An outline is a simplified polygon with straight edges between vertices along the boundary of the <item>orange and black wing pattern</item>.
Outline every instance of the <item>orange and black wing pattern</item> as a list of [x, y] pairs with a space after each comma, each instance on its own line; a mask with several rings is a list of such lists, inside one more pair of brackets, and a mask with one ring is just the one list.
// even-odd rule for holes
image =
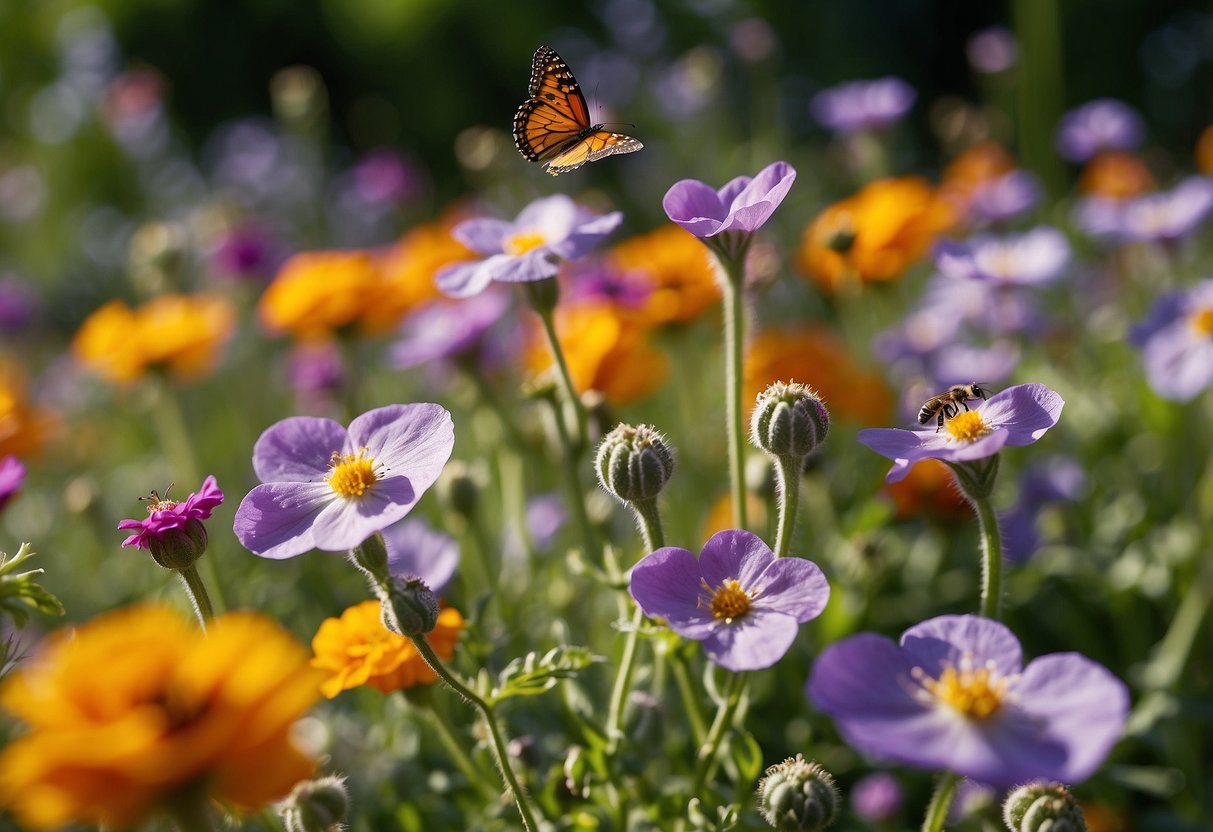
[[539, 47], [533, 58], [528, 100], [521, 105], [514, 118], [513, 130], [516, 146], [526, 160], [545, 162], [545, 171], [554, 175], [573, 170], [588, 162], [611, 155], [633, 152], [644, 146], [635, 138], [591, 124], [587, 105], [578, 83], [567, 65], [554, 50], [548, 47]]

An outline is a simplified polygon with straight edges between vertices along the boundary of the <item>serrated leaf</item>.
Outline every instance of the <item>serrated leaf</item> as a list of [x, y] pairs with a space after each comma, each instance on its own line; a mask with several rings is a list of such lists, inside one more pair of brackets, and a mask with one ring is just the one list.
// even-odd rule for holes
[[602, 658], [593, 654], [588, 648], [579, 646], [563, 646], [554, 648], [543, 654], [533, 652], [514, 660], [502, 670], [498, 677], [498, 685], [489, 698], [495, 703], [511, 697], [537, 695], [548, 691], [563, 679], [574, 678], [579, 672]]

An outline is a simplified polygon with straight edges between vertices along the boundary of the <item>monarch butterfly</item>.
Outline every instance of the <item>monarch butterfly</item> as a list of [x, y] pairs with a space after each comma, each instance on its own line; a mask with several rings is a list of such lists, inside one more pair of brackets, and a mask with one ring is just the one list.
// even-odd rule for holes
[[514, 117], [513, 130], [516, 145], [525, 160], [545, 162], [545, 170], [553, 176], [576, 169], [586, 163], [611, 155], [634, 152], [642, 148], [642, 143], [629, 136], [604, 129], [602, 125], [591, 125], [587, 105], [578, 83], [567, 65], [553, 49], [542, 45], [533, 57], [528, 100], [521, 105]]

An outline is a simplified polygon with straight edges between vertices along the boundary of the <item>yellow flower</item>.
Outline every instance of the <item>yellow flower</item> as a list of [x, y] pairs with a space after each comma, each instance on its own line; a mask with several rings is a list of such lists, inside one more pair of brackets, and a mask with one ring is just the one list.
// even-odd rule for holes
[[254, 613], [234, 613], [217, 618], [205, 635], [168, 608], [148, 605], [111, 612], [77, 628], [52, 635], [37, 656], [20, 667], [0, 689], [0, 704], [27, 724], [30, 730], [0, 752], [0, 801], [29, 829], [55, 829], [73, 822], [118, 827], [135, 826], [189, 789], [204, 789], [209, 796], [243, 809], [255, 809], [286, 795], [295, 783], [311, 775], [316, 764], [290, 741], [291, 727], [319, 696], [319, 674], [308, 667], [306, 650], [274, 622]]
[[[650, 394], [663, 382], [668, 372], [668, 358], [646, 340], [648, 329], [633, 315], [629, 315], [609, 304], [596, 302], [557, 308], [555, 316], [555, 327], [576, 391], [581, 393], [591, 390], [598, 390], [611, 402], [618, 405], [630, 403]], [[538, 374], [553, 366], [553, 359], [536, 318], [525, 360], [531, 371]]]
[[1093, 157], [1083, 169], [1079, 184], [1079, 190], [1087, 194], [1116, 200], [1131, 199], [1156, 188], [1156, 183], [1144, 161], [1131, 153], [1106, 151]]
[[73, 353], [81, 363], [112, 381], [122, 383], [134, 381], [151, 369], [164, 369], [183, 379], [199, 377], [209, 371], [217, 360], [219, 348], [231, 333], [235, 323], [235, 311], [227, 300], [216, 296], [162, 295], [134, 310], [119, 300], [112, 301], [94, 312], [83, 322], [73, 341]]
[[[346, 609], [339, 618], [329, 618], [322, 623], [312, 642], [313, 656], [312, 666], [326, 672], [329, 677], [322, 683], [321, 692], [332, 699], [342, 691], [368, 684], [384, 693], [436, 682], [437, 677], [420, 656], [409, 639], [387, 630], [381, 619], [379, 601], [369, 600]], [[465, 623], [459, 611], [448, 606], [440, 612], [435, 629], [426, 635], [426, 640], [438, 656], [445, 661], [451, 658]]]
[[26, 378], [20, 366], [0, 356], [0, 459], [11, 454], [21, 458], [28, 458], [37, 452], [58, 426], [58, 421], [50, 412], [39, 408], [29, 401], [26, 389]]
[[671, 224], [617, 244], [610, 252], [608, 258], [614, 266], [648, 289], [649, 293], [637, 314], [652, 325], [689, 322], [720, 298], [720, 290], [715, 280], [714, 270], [707, 249], [699, 240], [676, 225]]
[[384, 282], [376, 293], [374, 301], [363, 313], [362, 324], [366, 332], [378, 334], [393, 329], [405, 315], [423, 304], [441, 296], [434, 281], [435, 273], [445, 266], [476, 258], [475, 254], [452, 236], [451, 231], [461, 218], [453, 212], [445, 218], [413, 228], [379, 258]]
[[380, 264], [370, 252], [359, 250], [343, 251], [319, 251], [299, 253], [287, 260], [258, 302], [258, 314], [265, 327], [275, 333], [288, 332], [302, 340], [326, 337], [335, 330], [355, 324], [361, 317], [383, 283]]
[[834, 290], [849, 280], [868, 282], [894, 279], [924, 255], [937, 236], [954, 223], [954, 208], [925, 180], [915, 176], [876, 180], [851, 197], [828, 207], [805, 230], [798, 258], [799, 269], [827, 290]]

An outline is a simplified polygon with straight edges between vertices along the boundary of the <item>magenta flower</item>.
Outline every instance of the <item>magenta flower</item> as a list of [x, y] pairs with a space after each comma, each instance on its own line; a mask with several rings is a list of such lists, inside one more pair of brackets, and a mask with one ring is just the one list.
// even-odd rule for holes
[[815, 705], [833, 718], [850, 745], [876, 758], [936, 770], [946, 769], [994, 787], [1009, 787], [1038, 777], [1075, 784], [1092, 775], [1123, 732], [1129, 701], [1127, 687], [1103, 666], [1075, 653], [1058, 653], [1037, 658], [1024, 668], [1021, 647], [1013, 633], [1002, 623], [971, 615], [933, 617], [905, 631], [899, 644], [874, 633], [862, 633], [829, 646], [816, 661], [805, 691]]
[[1159, 300], [1145, 320], [1132, 329], [1132, 341], [1141, 348], [1149, 385], [1160, 395], [1170, 400], [1189, 401], [1213, 383], [1213, 279], [1206, 279], [1185, 291], [1171, 294]]
[[555, 195], [533, 201], [512, 221], [482, 218], [468, 220], [456, 226], [452, 233], [455, 238], [486, 259], [450, 266], [438, 272], [435, 279], [440, 290], [453, 297], [466, 297], [477, 294], [494, 281], [515, 283], [535, 281], [555, 277], [561, 261], [577, 259], [588, 253], [619, 226], [623, 219], [620, 211], [597, 216], [564, 195]]
[[632, 569], [630, 593], [647, 616], [664, 619], [670, 628], [685, 638], [702, 641], [711, 660], [736, 672], [769, 668], [782, 658], [794, 641], [801, 624], [819, 615], [829, 599], [829, 586], [821, 570], [810, 561], [799, 558], [778, 558], [758, 536], [743, 530], [719, 531], [705, 544], [698, 559], [688, 550], [675, 547], [660, 548], [645, 557]]
[[158, 564], [166, 568], [180, 569], [190, 566], [205, 552], [209, 538], [202, 522], [210, 517], [213, 509], [223, 503], [224, 497], [213, 475], [207, 477], [198, 492], [192, 493], [182, 502], [174, 501], [153, 492], [147, 506], [148, 516], [142, 519], [125, 519], [116, 527], [121, 530], [139, 530], [122, 541], [122, 547], [135, 546], [149, 551]]
[[1001, 236], [979, 235], [962, 242], [946, 241], [937, 245], [935, 252], [936, 267], [947, 277], [979, 280], [1002, 285], [1044, 284], [1061, 275], [1070, 263], [1071, 250], [1064, 234], [1054, 228], [1042, 226], [1023, 233]]
[[835, 132], [844, 134], [884, 128], [900, 120], [911, 108], [916, 98], [916, 92], [903, 80], [892, 76], [875, 80], [857, 80], [841, 84], [819, 92], [811, 101], [810, 108], [815, 118], [824, 126]]
[[880, 771], [866, 776], [855, 783], [851, 790], [851, 805], [857, 815], [872, 823], [881, 823], [891, 820], [901, 808], [904, 797], [902, 788], [896, 778], [888, 772]]
[[26, 472], [24, 465], [14, 455], [9, 455], [0, 460], [0, 508], [4, 507], [19, 491], [23, 483]]
[[858, 440], [876, 452], [895, 461], [885, 479], [889, 483], [901, 481], [917, 461], [932, 458], [947, 462], [971, 461], [992, 456], [1006, 446], [1020, 446], [1032, 444], [1058, 422], [1065, 400], [1043, 384], [1032, 383], [1009, 387], [984, 401], [967, 403], [971, 410], [962, 411], [946, 421], [941, 431], [933, 421], [921, 431], [890, 428], [865, 429], [859, 432]]
[[748, 236], [765, 224], [786, 196], [796, 178], [796, 171], [787, 162], [779, 161], [769, 165], [752, 178], [744, 176], [736, 177], [717, 191], [701, 181], [688, 179], [677, 182], [668, 190], [663, 200], [663, 208], [671, 220], [700, 239], [706, 239], [733, 232]]
[[381, 530], [388, 555], [388, 570], [392, 575], [407, 578], [420, 577], [435, 594], [440, 595], [448, 585], [458, 565], [460, 553], [458, 544], [453, 537], [430, 527], [425, 521], [413, 517]]
[[1062, 119], [1058, 129], [1057, 146], [1061, 155], [1073, 162], [1085, 162], [1103, 150], [1131, 150], [1140, 145], [1144, 134], [1144, 126], [1141, 118], [1135, 110], [1119, 100], [1105, 98], [1092, 101], [1068, 112]]
[[241, 543], [253, 553], [266, 558], [287, 559], [315, 548], [330, 551], [349, 550], [404, 517], [436, 480], [454, 448], [453, 424], [449, 412], [435, 404], [396, 404], [369, 411], [352, 420], [348, 430], [329, 418], [292, 417], [278, 422], [263, 433], [254, 447], [253, 466], [262, 482], [245, 497], [236, 512], [234, 530]]

